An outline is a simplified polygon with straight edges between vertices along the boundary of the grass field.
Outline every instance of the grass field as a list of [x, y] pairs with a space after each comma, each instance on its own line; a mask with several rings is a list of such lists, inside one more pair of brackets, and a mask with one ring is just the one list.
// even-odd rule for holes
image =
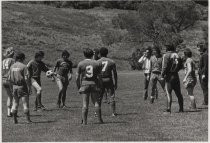
[[[15, 125], [14, 126], [12, 118], [6, 118], [6, 101], [7, 97], [4, 90], [2, 96], [2, 142], [27, 142], [34, 141], [32, 142], [53, 141], [133, 141], [208, 141], [208, 107], [201, 106], [203, 97], [201, 89], [199, 84], [197, 84], [194, 92], [197, 102], [198, 109], [197, 112], [190, 112], [188, 109], [189, 103], [189, 99], [186, 94], [186, 92], [182, 86], [182, 91], [184, 98], [184, 103], [185, 113], [176, 113], [178, 110], [177, 98], [173, 95], [172, 113], [168, 115], [162, 114], [165, 107], [165, 97], [161, 89], [159, 92], [159, 99], [155, 100], [154, 104], [150, 104], [149, 100], [145, 101], [143, 99], [143, 79], [144, 77], [142, 72], [119, 72], [119, 87], [116, 92], [117, 110], [118, 116], [114, 117], [110, 117], [110, 108], [108, 104], [103, 104], [102, 111], [103, 118], [105, 123], [103, 124], [97, 124], [97, 120], [94, 116], [94, 109], [92, 104], [90, 104], [88, 119], [88, 126], [83, 126], [80, 124], [81, 120], [81, 96], [77, 93], [75, 81], [75, 77], [72, 81], [69, 86], [67, 94], [67, 106], [71, 107], [68, 109], [57, 109], [56, 104], [57, 94], [58, 90], [55, 83], [52, 82], [43, 76], [42, 85], [43, 83], [43, 103], [49, 110], [37, 112], [32, 111], [35, 95], [30, 95], [30, 104], [32, 124], [26, 124], [21, 104], [19, 110], [19, 124]], [[182, 73], [181, 79], [183, 79], [183, 75]]]

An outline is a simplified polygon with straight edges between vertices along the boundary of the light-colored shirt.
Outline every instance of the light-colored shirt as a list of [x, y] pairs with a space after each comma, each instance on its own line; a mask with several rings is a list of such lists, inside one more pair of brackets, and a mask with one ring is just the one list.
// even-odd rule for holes
[[144, 56], [142, 56], [139, 60], [138, 62], [140, 63], [144, 63], [143, 64], [144, 73], [151, 73], [151, 63], [150, 58], [148, 58]]

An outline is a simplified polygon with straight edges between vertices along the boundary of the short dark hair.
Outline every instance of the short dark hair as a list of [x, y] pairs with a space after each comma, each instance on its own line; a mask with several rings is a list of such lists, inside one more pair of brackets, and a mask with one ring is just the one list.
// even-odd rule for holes
[[106, 57], [108, 53], [108, 49], [104, 47], [100, 48], [100, 55], [104, 57]]
[[175, 46], [172, 44], [168, 44], [170, 45], [165, 45], [166, 47], [166, 51], [175, 51]]
[[150, 54], [152, 53], [152, 49], [151, 46], [148, 46], [145, 51], [148, 50]]
[[21, 52], [17, 52], [15, 56], [15, 61], [21, 61], [25, 60], [25, 54]]
[[190, 49], [188, 48], [187, 47], [184, 51], [184, 55], [187, 57], [192, 57], [192, 53]]
[[43, 51], [39, 51], [35, 53], [35, 59], [39, 57], [44, 57], [44, 55], [45, 55]]
[[94, 53], [99, 54], [99, 49], [97, 48], [95, 48], [93, 49]]
[[161, 51], [159, 47], [157, 46], [155, 46], [153, 50], [156, 51], [160, 56], [161, 52]]
[[70, 54], [67, 50], [63, 50], [62, 54], [62, 58], [64, 56], [69, 57], [70, 55]]
[[87, 58], [91, 58], [92, 57], [94, 53], [92, 52], [94, 51], [89, 48], [85, 48], [83, 51], [85, 57]]

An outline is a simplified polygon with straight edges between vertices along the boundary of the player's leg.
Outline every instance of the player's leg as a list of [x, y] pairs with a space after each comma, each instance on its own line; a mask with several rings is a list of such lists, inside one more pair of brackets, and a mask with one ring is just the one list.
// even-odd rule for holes
[[18, 90], [13, 88], [13, 100], [12, 109], [11, 109], [13, 116], [15, 125], [16, 124], [18, 123], [17, 116], [18, 109], [19, 103]]
[[181, 93], [180, 81], [179, 78], [178, 73], [176, 76], [175, 74], [172, 84], [172, 88], [174, 91], [178, 99], [179, 107], [179, 112], [183, 112], [183, 97]]
[[190, 86], [186, 88], [187, 92], [187, 94], [190, 98], [190, 104], [191, 102], [190, 106], [190, 109], [196, 109], [196, 105], [195, 98], [193, 94], [194, 87]]
[[57, 107], [60, 108], [61, 104], [61, 98], [63, 94], [63, 84], [60, 78], [58, 76], [56, 80], [58, 87], [59, 91], [58, 92]]
[[206, 81], [202, 79], [201, 74], [199, 77], [201, 86], [203, 93], [204, 98], [203, 103], [203, 105], [208, 105], [208, 80], [206, 80]]
[[167, 105], [166, 103], [167, 107], [166, 112], [171, 112], [172, 98], [172, 93], [171, 95], [172, 91], [171, 82], [169, 81], [167, 81], [165, 87], [167, 98]]
[[157, 90], [156, 92], [157, 88], [157, 78], [156, 74], [152, 73], [151, 76], [150, 80], [151, 84], [151, 98], [150, 103], [153, 103], [154, 102], [155, 96], [157, 93], [156, 94]]
[[6, 92], [8, 97], [7, 100], [7, 117], [12, 117], [11, 111], [13, 99], [12, 91], [12, 87], [10, 83], [8, 83], [8, 80], [5, 84], [3, 80], [3, 88], [4, 88]]
[[40, 85], [41, 84], [37, 84], [39, 83], [34, 79], [32, 77], [32, 85], [34, 88], [36, 92], [36, 97], [34, 111], [35, 111], [39, 108], [41, 108], [41, 95], [42, 89]]
[[65, 103], [66, 99], [66, 94], [68, 85], [64, 85], [63, 88], [63, 92], [62, 101], [62, 105], [64, 109], [66, 107]]
[[143, 74], [145, 75], [144, 84], [144, 100], [146, 100], [148, 96], [148, 91], [149, 81], [149, 77], [148, 79], [149, 74]]
[[27, 123], [31, 123], [32, 121], [30, 119], [29, 104], [29, 96], [27, 95], [25, 95], [21, 97], [22, 99], [23, 107], [25, 116], [26, 116]]
[[82, 114], [82, 123], [83, 125], [87, 125], [87, 117], [88, 113], [89, 99], [90, 93], [81, 92], [83, 93], [81, 93], [83, 101]]
[[95, 86], [93, 86], [90, 95], [91, 93], [91, 98], [93, 103], [95, 107], [95, 111], [97, 115], [99, 123], [103, 123], [101, 112], [101, 107], [99, 103], [100, 101], [100, 96], [98, 91], [97, 91]]

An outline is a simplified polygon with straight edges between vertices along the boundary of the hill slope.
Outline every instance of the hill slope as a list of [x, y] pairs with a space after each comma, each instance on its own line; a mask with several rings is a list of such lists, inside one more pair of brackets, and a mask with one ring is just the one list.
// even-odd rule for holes
[[[34, 4], [20, 4], [12, 2], [2, 2], [2, 47], [6, 48], [9, 46], [13, 46], [16, 50], [20, 50], [24, 52], [27, 56], [27, 61], [33, 58], [34, 52], [38, 50], [44, 50], [46, 54], [45, 59], [46, 63], [53, 67], [56, 59], [60, 57], [60, 54], [63, 49], [66, 49], [71, 52], [71, 58], [75, 64], [82, 60], [83, 56], [82, 49], [88, 47], [93, 49], [98, 47], [105, 46], [108, 42], [109, 46], [108, 47], [110, 51], [109, 57], [113, 58], [116, 62], [119, 70], [125, 70], [130, 68], [128, 60], [131, 55], [132, 50], [137, 47], [141, 47], [138, 44], [130, 42], [126, 42], [125, 38], [130, 37], [126, 30], [115, 29], [111, 22], [113, 17], [120, 13], [125, 13], [130, 11], [124, 10], [115, 10], [98, 8], [86, 10], [67, 9], [61, 8], [55, 8], [47, 6]], [[201, 29], [200, 31], [196, 31], [197, 34], [193, 34], [196, 36], [202, 35]], [[191, 38], [185, 43], [190, 43]], [[189, 32], [186, 32], [182, 35], [185, 35]]]

